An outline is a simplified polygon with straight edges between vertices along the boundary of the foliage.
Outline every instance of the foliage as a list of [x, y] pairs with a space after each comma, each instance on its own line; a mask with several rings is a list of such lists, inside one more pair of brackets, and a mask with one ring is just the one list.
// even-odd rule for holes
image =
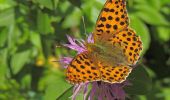
[[[0, 81], [0, 100], [7, 100], [55, 100], [57, 97], [61, 100], [67, 100], [70, 95], [71, 97], [72, 86], [66, 82], [65, 83], [63, 69], [61, 69], [59, 64], [55, 62], [60, 56], [68, 55], [73, 56], [74, 52], [61, 48], [55, 48], [55, 46], [62, 43], [66, 43], [66, 34], [72, 35], [72, 36], [85, 39], [86, 33], [92, 32], [95, 25], [96, 20], [105, 0], [34, 0], [0, 0]], [[140, 35], [143, 42], [144, 48], [141, 59], [138, 66], [134, 72], [130, 77], [130, 79], [137, 78], [131, 82], [135, 84], [130, 87], [126, 88], [127, 93], [135, 100], [170, 100], [170, 87], [170, 44], [170, 9], [169, 11], [170, 4], [170, 0], [128, 0], [128, 11], [131, 22], [131, 27], [135, 29], [138, 35]], [[79, 100], [83, 99], [82, 98], [81, 94]], [[148, 77], [152, 77], [152, 81]], [[84, 18], [84, 23], [81, 19]]]

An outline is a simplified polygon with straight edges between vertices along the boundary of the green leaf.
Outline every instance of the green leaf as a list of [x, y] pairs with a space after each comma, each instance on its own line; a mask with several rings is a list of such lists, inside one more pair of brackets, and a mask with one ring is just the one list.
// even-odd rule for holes
[[[133, 4], [135, 4], [135, 5], [132, 5], [132, 7], [136, 6], [136, 5], [145, 6], [146, 5], [149, 6], [155, 9], [156, 10], [158, 11], [160, 8], [162, 6], [160, 5], [160, 0], [132, 0], [133, 1], [129, 0], [129, 2], [132, 2]], [[134, 3], [133, 2], [134, 2]]]
[[169, 99], [165, 99], [165, 96], [163, 92], [163, 89], [160, 83], [155, 81], [156, 82], [153, 82], [157, 84], [153, 84], [152, 89], [152, 91], [146, 94], [148, 95], [146, 95], [147, 99], [145, 100], [167, 100]]
[[133, 1], [131, 0], [127, 1], [133, 3], [134, 2], [134, 4], [141, 4], [139, 5], [143, 4], [141, 5], [146, 4], [147, 4], [147, 1], [145, 0], [133, 0]]
[[157, 27], [158, 34], [159, 40], [162, 40], [164, 42], [168, 42], [170, 39], [170, 31], [169, 27]]
[[170, 4], [170, 0], [160, 0], [160, 2], [162, 6], [167, 5], [169, 5]]
[[163, 88], [163, 92], [164, 94], [165, 100], [170, 100], [170, 94], [169, 96], [170, 92], [170, 88]]
[[42, 9], [43, 8], [45, 7], [51, 10], [53, 10], [54, 6], [53, 8], [53, 1], [51, 0], [33, 0], [34, 3], [38, 3]]
[[51, 21], [48, 14], [46, 14], [40, 11], [38, 11], [37, 20], [37, 24], [38, 32], [40, 32], [42, 34], [47, 34], [51, 32], [52, 32]]
[[72, 4], [80, 8], [81, 6], [81, 0], [69, 0]]
[[138, 95], [142, 95], [146, 94], [150, 92], [152, 87], [152, 83], [151, 79], [148, 74], [146, 70], [145, 69], [144, 65], [140, 65], [142, 66], [139, 66], [133, 69], [133, 70], [127, 79], [132, 84], [129, 86], [125, 87], [126, 92], [129, 94]]
[[134, 13], [136, 17], [137, 16], [143, 20], [147, 23], [153, 25], [163, 25], [167, 26], [170, 25], [166, 19], [165, 20], [164, 16], [162, 16], [160, 12], [157, 11], [153, 8], [149, 6], [145, 5], [138, 5], [134, 7], [137, 9], [136, 13]]
[[168, 16], [170, 13], [169, 7], [165, 6], [166, 7], [162, 7], [161, 10], [161, 11], [163, 14]]
[[54, 7], [56, 10], [59, 0], [54, 0]]
[[0, 79], [2, 83], [5, 79], [7, 72], [7, 49], [1, 49], [0, 52]]
[[0, 26], [8, 26], [12, 24], [14, 24], [14, 19], [15, 21], [14, 16], [14, 10], [15, 9], [11, 8], [9, 9], [8, 9], [1, 11], [0, 16]]
[[75, 8], [73, 12], [71, 12], [73, 13], [67, 16], [66, 17], [66, 18], [63, 22], [62, 27], [64, 28], [68, 28], [78, 26], [80, 24], [81, 18], [82, 13], [81, 12], [78, 8]]
[[0, 0], [0, 11], [10, 8], [16, 5], [15, 1], [13, 0]]
[[24, 66], [28, 61], [30, 61], [29, 55], [30, 57], [31, 51], [30, 50], [26, 50], [26, 51], [19, 52], [13, 55], [11, 61], [11, 67], [14, 74], [17, 74]]
[[160, 4], [161, 0], [146, 0], [148, 5], [155, 9], [155, 10], [159, 11], [159, 10], [161, 6]]
[[38, 49], [42, 49], [41, 43], [41, 39], [40, 34], [39, 34], [35, 32], [31, 31], [30, 37], [32, 37], [30, 39], [33, 45], [35, 45]]
[[[54, 83], [49, 84], [47, 89], [46, 90], [45, 96], [45, 100], [68, 100], [69, 98], [72, 94], [72, 85], [69, 84], [64, 80], [60, 78], [59, 78], [55, 81], [52, 82]], [[58, 99], [61, 98], [63, 99]]]
[[3, 47], [5, 44], [7, 40], [8, 34], [7, 35], [7, 30], [5, 29], [1, 31], [0, 36], [0, 47]]
[[143, 45], [143, 49], [142, 54], [144, 54], [148, 49], [150, 45], [150, 40], [151, 42], [150, 37], [149, 30], [145, 24], [138, 18], [135, 16], [130, 14], [130, 20], [131, 18], [130, 23], [131, 21], [130, 26], [132, 27], [132, 29], [133, 27], [136, 32], [141, 38]]
[[23, 76], [21, 81], [22, 87], [23, 88], [28, 88], [29, 89], [30, 88], [31, 80], [31, 75], [29, 74], [27, 74]]
[[[69, 88], [68, 88], [62, 95], [55, 99], [58, 100], [71, 100], [70, 96], [71, 97], [73, 93], [73, 86]], [[78, 100], [79, 100], [79, 99], [78, 98]]]

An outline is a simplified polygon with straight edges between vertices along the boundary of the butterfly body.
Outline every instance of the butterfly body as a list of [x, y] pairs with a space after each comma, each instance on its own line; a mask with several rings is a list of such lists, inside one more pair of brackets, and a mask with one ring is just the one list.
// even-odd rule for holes
[[96, 26], [93, 32], [93, 37], [94, 43], [86, 43], [85, 45], [87, 50], [77, 55], [76, 56], [71, 62], [68, 66], [66, 73], [67, 78], [68, 82], [72, 83], [73, 84], [78, 84], [87, 82], [98, 81], [108, 82], [112, 84], [113, 83], [120, 83], [126, 80], [132, 69], [131, 65], [132, 66], [135, 65], [139, 58], [141, 50], [142, 50], [142, 42], [140, 38], [136, 34], [129, 26], [129, 22], [126, 7], [125, 0], [107, 0], [102, 10], [96, 23]]
[[95, 60], [99, 61], [103, 63], [106, 63], [111, 66], [123, 65], [127, 65], [128, 64], [127, 59], [127, 58], [124, 54], [122, 48], [121, 50], [120, 44], [117, 44], [117, 43], [112, 46], [111, 46], [107, 44], [97, 44], [89, 43], [91, 44], [87, 44], [88, 51], [90, 51], [89, 55]]

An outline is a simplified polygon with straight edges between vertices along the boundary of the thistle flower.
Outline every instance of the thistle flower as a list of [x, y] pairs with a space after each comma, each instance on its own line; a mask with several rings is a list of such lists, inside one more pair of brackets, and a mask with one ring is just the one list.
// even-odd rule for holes
[[[99, 100], [105, 100], [103, 99], [112, 100], [125, 100], [126, 94], [123, 88], [126, 86], [130, 85], [129, 84], [127, 81], [125, 81], [122, 83], [118, 83], [112, 84], [100, 81], [96, 81], [92, 82], [89, 82], [78, 84], [75, 85], [73, 89], [73, 95], [71, 96], [72, 100], [75, 100], [77, 95], [80, 93], [83, 88], [84, 100], [86, 100], [88, 97], [88, 100], [94, 100], [94, 98], [97, 98]], [[77, 51], [78, 55], [79, 54], [83, 52], [88, 50], [87, 49], [84, 44], [85, 43], [84, 40], [78, 40], [67, 35], [67, 36], [69, 43], [70, 44], [63, 44], [63, 46], [67, 47], [73, 50]], [[67, 68], [67, 65], [71, 62], [73, 58], [69, 57], [63, 57], [59, 59], [62, 64], [64, 64], [64, 68]], [[92, 34], [90, 34], [87, 39], [86, 42], [89, 43], [94, 43], [93, 37]], [[92, 85], [89, 96], [88, 94], [87, 96], [88, 92], [88, 86], [91, 85], [91, 87]]]

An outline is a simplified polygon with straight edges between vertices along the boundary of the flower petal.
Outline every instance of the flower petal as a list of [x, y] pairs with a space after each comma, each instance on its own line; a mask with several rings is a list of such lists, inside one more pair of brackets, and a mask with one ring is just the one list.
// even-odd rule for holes
[[76, 100], [76, 97], [82, 87], [84, 87], [84, 83], [80, 83], [82, 84], [77, 84], [75, 88], [73, 90], [73, 95], [71, 96], [72, 100]]
[[90, 33], [87, 39], [87, 42], [90, 43], [94, 43], [93, 35], [91, 34]]
[[86, 51], [84, 48], [77, 45], [65, 44], [62, 45], [65, 46], [78, 52], [79, 53]]
[[73, 58], [69, 57], [63, 57], [61, 58], [60, 58], [59, 62], [64, 65], [62, 66], [65, 68], [67, 68], [67, 65], [71, 63], [69, 62], [71, 62]]
[[89, 83], [86, 83], [84, 87], [84, 95], [83, 99], [86, 100], [88, 92], [88, 87]]

